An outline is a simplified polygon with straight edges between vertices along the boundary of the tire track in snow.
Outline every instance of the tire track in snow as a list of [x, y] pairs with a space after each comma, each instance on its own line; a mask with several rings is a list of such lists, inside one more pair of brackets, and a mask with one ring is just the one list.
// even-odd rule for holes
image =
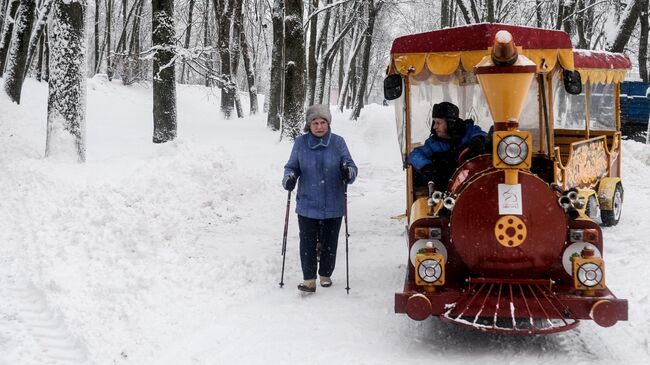
[[64, 321], [59, 314], [48, 306], [44, 293], [38, 289], [30, 282], [10, 282], [1, 284], [0, 290], [0, 354], [5, 354], [7, 349], [12, 349], [11, 353], [0, 356], [0, 364], [10, 364], [29, 359], [29, 363], [53, 365], [68, 365], [89, 364], [87, 351], [82, 343], [70, 334]]

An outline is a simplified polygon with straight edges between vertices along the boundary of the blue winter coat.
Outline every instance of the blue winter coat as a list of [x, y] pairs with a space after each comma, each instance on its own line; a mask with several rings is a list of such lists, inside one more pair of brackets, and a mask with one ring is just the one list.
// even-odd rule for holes
[[[450, 144], [451, 140], [439, 138], [433, 135], [426, 140], [424, 145], [416, 148], [408, 155], [407, 162], [412, 165], [415, 169], [419, 170], [426, 165], [431, 163], [431, 158], [434, 154], [449, 151], [451, 148]], [[467, 145], [471, 139], [477, 136], [486, 136], [486, 133], [478, 126], [469, 123], [466, 127], [465, 133], [458, 144], [458, 152], [462, 151]]]
[[345, 163], [352, 168], [353, 172], [350, 183], [354, 182], [358, 170], [348, 150], [346, 143], [342, 137], [335, 134], [330, 131], [322, 138], [318, 138], [309, 133], [296, 137], [290, 157], [285, 166], [284, 173], [285, 177], [291, 173], [298, 177], [297, 201], [296, 214], [313, 219], [325, 219], [341, 217], [345, 214], [345, 206], [344, 197], [345, 185], [341, 171], [341, 165]]

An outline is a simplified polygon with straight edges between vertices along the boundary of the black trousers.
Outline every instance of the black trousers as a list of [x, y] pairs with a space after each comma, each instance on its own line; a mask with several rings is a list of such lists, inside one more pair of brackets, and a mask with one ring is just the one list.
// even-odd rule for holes
[[[318, 270], [318, 276], [330, 277], [335, 269], [338, 238], [342, 220], [342, 217], [321, 220], [309, 218], [298, 215], [298, 219], [300, 234], [300, 256], [304, 280], [316, 279]], [[317, 259], [317, 242], [320, 242], [320, 263]]]

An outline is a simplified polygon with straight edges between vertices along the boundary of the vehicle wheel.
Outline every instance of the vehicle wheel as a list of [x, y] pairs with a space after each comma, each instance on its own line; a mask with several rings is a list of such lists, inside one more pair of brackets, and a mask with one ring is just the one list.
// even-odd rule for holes
[[601, 218], [603, 226], [613, 226], [617, 225], [620, 219], [622, 209], [623, 197], [623, 190], [620, 183], [616, 185], [616, 186], [613, 198], [612, 205], [612, 210], [601, 210]]
[[590, 195], [588, 201], [587, 205], [585, 209], [585, 215], [586, 215], [593, 220], [599, 219], [600, 217], [600, 210], [599, 206], [598, 201], [595, 195]]

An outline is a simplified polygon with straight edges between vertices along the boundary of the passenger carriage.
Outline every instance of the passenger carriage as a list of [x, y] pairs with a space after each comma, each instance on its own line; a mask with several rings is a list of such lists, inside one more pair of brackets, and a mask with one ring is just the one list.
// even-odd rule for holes
[[[603, 241], [599, 223], [607, 226], [617, 224], [621, 216], [624, 193], [620, 174], [621, 148], [619, 87], [631, 65], [626, 55], [574, 49], [566, 32], [499, 24], [478, 24], [399, 37], [392, 45], [388, 76], [384, 83], [386, 99], [394, 101], [398, 137], [405, 168], [409, 258], [404, 290], [395, 294], [395, 311], [420, 321], [431, 316], [480, 329], [513, 333], [550, 333], [574, 328], [581, 319], [590, 319], [602, 326], [610, 326], [621, 320], [627, 320], [627, 301], [616, 297], [606, 286]], [[471, 118], [486, 131], [491, 130], [492, 149], [488, 153], [460, 162], [445, 192], [430, 186], [419, 186], [413, 170], [405, 161], [409, 153], [424, 142], [430, 133], [432, 105], [446, 100], [457, 105], [463, 118]]]

